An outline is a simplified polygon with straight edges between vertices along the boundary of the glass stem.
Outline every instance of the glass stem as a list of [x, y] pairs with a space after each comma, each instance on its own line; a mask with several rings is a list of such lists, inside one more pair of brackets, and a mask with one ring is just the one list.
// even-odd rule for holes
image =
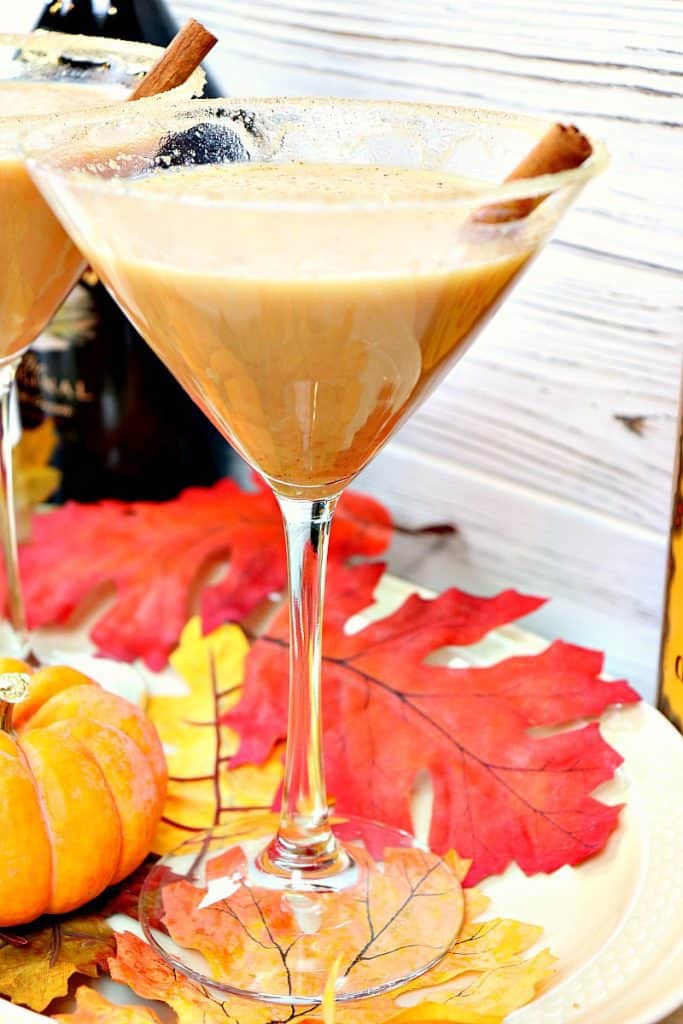
[[20, 649], [20, 656], [26, 658], [31, 652], [19, 572], [16, 518], [13, 473], [13, 441], [10, 428], [12, 394], [16, 372], [20, 361], [18, 358], [0, 367], [0, 419], [2, 435], [0, 439], [0, 486], [2, 491], [0, 532], [1, 536], [7, 585], [7, 602], [10, 622]]
[[261, 859], [264, 869], [287, 877], [299, 871], [310, 877], [331, 875], [343, 870], [350, 861], [338, 845], [330, 827], [323, 763], [321, 703], [322, 617], [328, 544], [332, 518], [338, 497], [311, 501], [278, 497], [285, 527], [289, 580], [290, 642], [289, 658], [290, 680], [287, 746], [280, 824], [278, 834]]

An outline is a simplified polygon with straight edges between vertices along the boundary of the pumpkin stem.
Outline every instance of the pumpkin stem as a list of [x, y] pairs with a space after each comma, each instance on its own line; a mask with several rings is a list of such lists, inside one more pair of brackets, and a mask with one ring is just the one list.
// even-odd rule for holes
[[8, 672], [10, 673], [0, 673], [0, 731], [7, 733], [12, 733], [12, 715], [14, 705], [23, 701], [28, 693], [30, 682], [29, 676], [25, 673]]

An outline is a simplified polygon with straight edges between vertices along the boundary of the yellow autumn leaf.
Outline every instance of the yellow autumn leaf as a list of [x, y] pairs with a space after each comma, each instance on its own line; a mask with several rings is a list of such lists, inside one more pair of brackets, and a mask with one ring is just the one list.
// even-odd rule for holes
[[453, 1024], [502, 1024], [503, 1018], [498, 1015], [482, 1014], [460, 1007], [453, 1007], [436, 1003], [424, 1002], [415, 1007], [404, 1011], [384, 1022], [384, 1024], [422, 1024], [428, 1024], [432, 1021], [449, 1021]]
[[61, 472], [49, 464], [59, 439], [52, 419], [46, 418], [38, 427], [23, 430], [21, 437], [13, 452], [15, 503], [20, 526], [20, 536], [27, 535], [30, 523], [30, 515], [36, 506], [47, 500], [59, 487], [61, 479]]
[[177, 650], [171, 656], [171, 664], [184, 683], [184, 693], [150, 697], [147, 710], [160, 735], [169, 767], [169, 789], [164, 815], [154, 842], [154, 851], [163, 854], [176, 847], [198, 830], [221, 824], [223, 811], [246, 806], [270, 806], [282, 779], [281, 749], [276, 750], [263, 766], [247, 765], [231, 770], [228, 761], [239, 745], [235, 731], [219, 724], [220, 718], [239, 698], [248, 641], [239, 626], [231, 624], [222, 626], [207, 636], [202, 636], [200, 617], [195, 617], [185, 626]]
[[[485, 972], [513, 962], [537, 942], [543, 932], [539, 927], [505, 919], [495, 919], [479, 922], [465, 922], [450, 951], [430, 973], [430, 985], [446, 983], [470, 971]], [[420, 978], [410, 984], [411, 989], [424, 988], [424, 980]]]
[[[555, 959], [547, 950], [527, 959], [522, 957], [540, 938], [542, 930], [536, 926], [501, 918], [479, 921], [472, 920], [491, 901], [476, 889], [465, 889], [465, 916], [459, 933], [446, 957], [425, 974], [392, 993], [349, 1006], [345, 1003], [337, 1006], [335, 1024], [404, 1024], [442, 1020], [462, 1024], [501, 1024], [509, 1013], [533, 1000], [542, 986], [553, 976]], [[456, 875], [464, 876], [469, 864], [450, 852], [445, 858]]]
[[476, 888], [463, 889], [465, 902], [464, 913], [464, 925], [473, 922], [489, 907], [491, 902], [490, 898]]
[[73, 914], [52, 919], [42, 918], [34, 925], [22, 930], [20, 945], [10, 941], [4, 936], [0, 937], [0, 993], [15, 1002], [41, 1012], [55, 999], [66, 995], [70, 980], [75, 973], [95, 978], [115, 949], [114, 933], [106, 921], [95, 914]]
[[53, 420], [47, 416], [37, 427], [29, 428], [23, 428], [20, 439], [14, 450], [14, 468], [19, 471], [47, 465], [55, 451], [59, 439]]
[[[542, 984], [552, 976], [556, 959], [547, 949], [531, 958], [501, 964], [494, 969], [481, 972], [470, 972], [457, 979], [457, 983], [441, 989], [430, 989], [429, 1000], [458, 1010], [469, 1009], [481, 1014], [499, 1015], [502, 1020], [510, 1013], [533, 1000]], [[429, 982], [429, 974], [424, 979]]]

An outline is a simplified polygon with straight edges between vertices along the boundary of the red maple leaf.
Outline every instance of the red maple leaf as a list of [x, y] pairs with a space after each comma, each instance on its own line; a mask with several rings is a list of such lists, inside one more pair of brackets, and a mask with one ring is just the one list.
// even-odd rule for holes
[[[114, 603], [97, 619], [90, 636], [102, 654], [127, 661], [140, 657], [154, 670], [163, 669], [191, 612], [192, 592], [200, 573], [216, 560], [231, 556], [221, 582], [204, 589], [200, 601], [205, 629], [209, 631], [225, 621], [239, 621], [273, 592], [286, 588], [285, 550], [280, 513], [271, 491], [261, 482], [253, 492], [242, 491], [234, 482], [225, 480], [211, 487], [185, 490], [177, 499], [163, 503], [105, 501], [95, 505], [70, 504], [33, 519], [32, 541], [22, 547], [20, 561], [30, 627], [64, 623], [84, 602], [108, 585], [115, 587]], [[354, 555], [374, 556], [385, 550], [391, 538], [391, 519], [386, 509], [373, 499], [349, 491], [340, 502], [329, 556], [334, 563]], [[5, 604], [5, 578], [0, 578], [0, 608]]]
[[[596, 722], [541, 738], [529, 732], [533, 727], [560, 725], [600, 714], [607, 706], [639, 699], [627, 683], [601, 681], [601, 654], [557, 641], [535, 656], [513, 657], [485, 668], [456, 668], [426, 663], [426, 657], [441, 646], [474, 644], [490, 631], [532, 611], [543, 601], [508, 590], [492, 598], [475, 598], [453, 588], [430, 601], [411, 595], [397, 611], [353, 634], [343, 631], [348, 618], [369, 605], [382, 567], [368, 564], [350, 568], [337, 567], [330, 575], [325, 616], [324, 657], [324, 724], [328, 785], [339, 813], [357, 813], [411, 830], [410, 788], [419, 770], [427, 769], [433, 781], [434, 799], [430, 843], [439, 853], [454, 848], [473, 862], [466, 884], [501, 871], [513, 860], [527, 873], [554, 870], [565, 864], [577, 864], [601, 849], [618, 822], [619, 808], [598, 802], [590, 793], [611, 776], [622, 759], [602, 738]], [[247, 658], [243, 700], [224, 719], [241, 733], [241, 746], [232, 764], [261, 763], [284, 736], [287, 698], [287, 614], [285, 609], [254, 644]]]

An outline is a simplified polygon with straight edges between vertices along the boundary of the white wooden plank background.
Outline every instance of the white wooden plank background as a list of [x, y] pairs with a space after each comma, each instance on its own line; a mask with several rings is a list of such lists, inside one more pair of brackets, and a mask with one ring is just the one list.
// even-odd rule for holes
[[[508, 107], [574, 121], [605, 139], [614, 159], [608, 175], [592, 185], [561, 227], [556, 240], [456, 370], [364, 474], [362, 485], [386, 500], [403, 523], [453, 521], [461, 528], [458, 536], [439, 544], [398, 540], [393, 567], [432, 587], [457, 582], [483, 591], [512, 584], [555, 598], [531, 623], [535, 629], [608, 649], [610, 670], [625, 673], [650, 697], [654, 690], [683, 336], [683, 4], [678, 0], [390, 0], [172, 0], [177, 17], [199, 16], [222, 40], [209, 63], [220, 82], [231, 94], [318, 94], [406, 98]], [[29, 26], [40, 2], [0, 0], [3, 28]]]

